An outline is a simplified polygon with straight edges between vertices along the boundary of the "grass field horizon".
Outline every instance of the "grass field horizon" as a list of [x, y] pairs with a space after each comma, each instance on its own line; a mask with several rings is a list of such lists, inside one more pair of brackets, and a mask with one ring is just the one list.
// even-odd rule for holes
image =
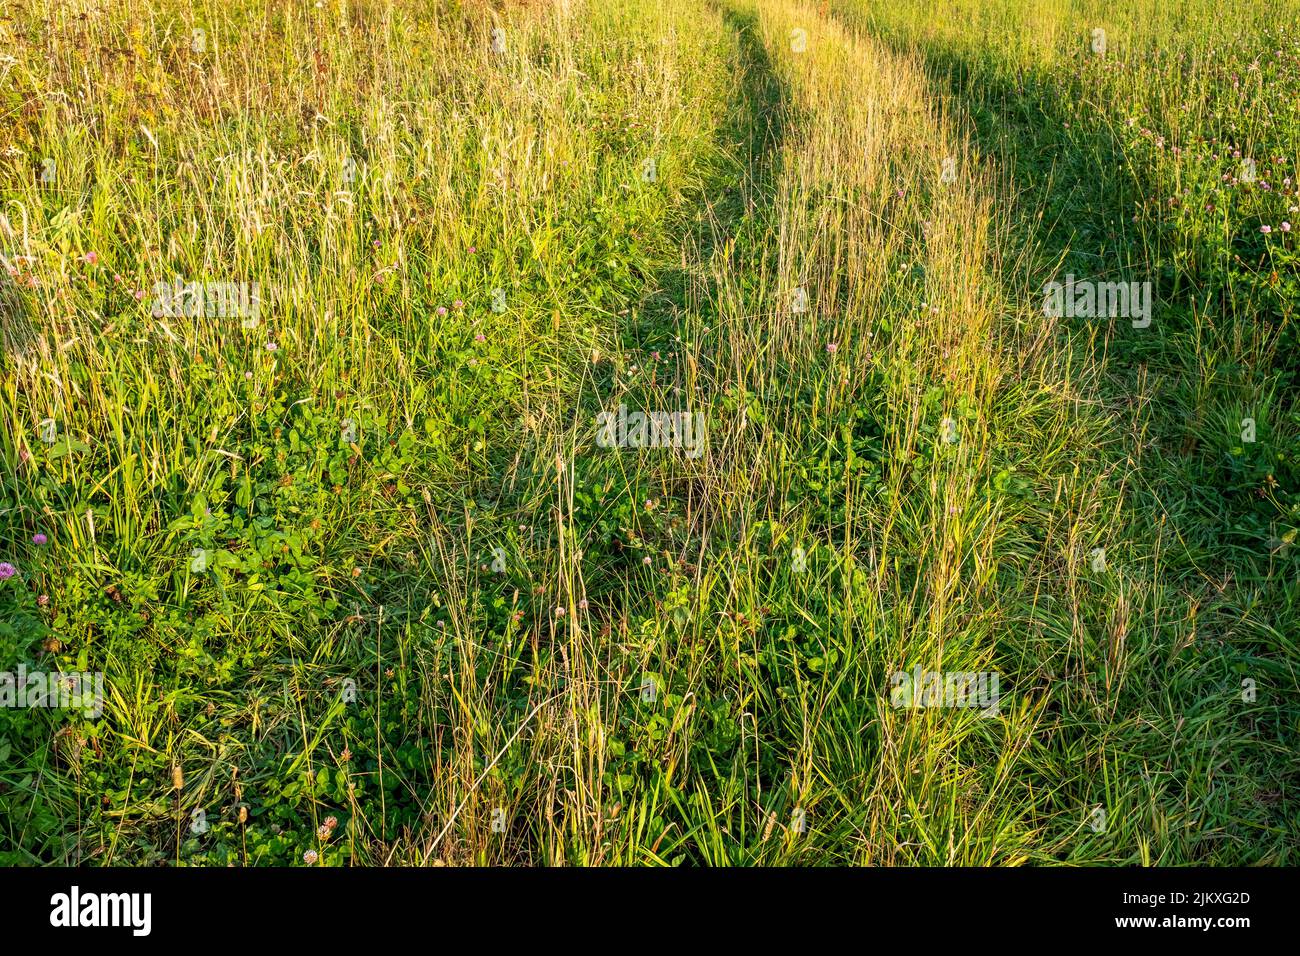
[[725, 866], [1282, 866], [1300, 863], [1300, 409], [1297, 405], [1300, 188], [1300, 6], [1152, 0], [666, 0], [380, 1], [0, 0], [0, 864], [11, 866]]

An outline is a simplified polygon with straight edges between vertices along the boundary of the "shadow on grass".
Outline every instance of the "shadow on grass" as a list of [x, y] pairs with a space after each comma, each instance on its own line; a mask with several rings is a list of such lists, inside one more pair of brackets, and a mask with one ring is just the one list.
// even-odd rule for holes
[[[1152, 281], [1157, 303], [1149, 329], [1129, 328], [1128, 320], [1064, 319], [1076, 333], [1091, 321], [1115, 321], [1092, 342], [1086, 334], [1072, 335], [1070, 348], [1090, 350], [1106, 371], [1101, 384], [1113, 436], [1152, 434], [1153, 449], [1129, 449], [1130, 549], [1143, 558], [1135, 573], [1149, 578], [1151, 604], [1139, 608], [1126, 687], [1112, 699], [1118, 710], [1105, 722], [1090, 709], [1087, 692], [1060, 691], [1072, 718], [1058, 731], [1068, 749], [1094, 749], [1098, 737], [1114, 736], [1121, 723], [1152, 718], [1176, 739], [1185, 720], [1209, 720], [1219, 728], [1212, 744], [1188, 734], [1175, 744], [1151, 734], [1121, 735], [1118, 750], [1104, 750], [1122, 772], [1149, 781], [1166, 821], [1178, 820], [1189, 800], [1198, 805], [1196, 830], [1183, 837], [1183, 849], [1194, 861], [1243, 863], [1284, 860], [1288, 830], [1294, 840], [1294, 794], [1300, 765], [1293, 755], [1300, 712], [1295, 705], [1294, 642], [1283, 637], [1300, 626], [1295, 589], [1282, 586], [1287, 565], [1264, 543], [1279, 509], [1233, 476], [1218, 448], [1196, 442], [1205, 408], [1231, 407], [1250, 377], [1283, 386], [1292, 376], [1277, 360], [1207, 381], [1198, 363], [1203, 349], [1230, 353], [1232, 324], [1262, 320], [1270, 301], [1237, 292], [1228, 271], [1214, 267], [1237, 249], [1192, 243], [1191, 267], [1175, 266], [1178, 246], [1159, 226], [1128, 221], [1155, 188], [1109, 118], [1083, 123], [1071, 103], [1084, 101], [1089, 79], [1019, 67], [932, 38], [918, 44], [888, 32], [876, 36], [897, 53], [918, 55], [936, 94], [966, 121], [976, 146], [1000, 169], [1002, 193], [1014, 197], [1012, 239], [1021, 254], [1006, 257], [1001, 282], [1013, 301], [1066, 274], [1103, 281]], [[1255, 675], [1291, 702], [1250, 709], [1233, 707], [1242, 675]], [[1227, 753], [1232, 767], [1209, 789], [1200, 782]], [[1150, 562], [1159, 542], [1167, 549], [1157, 565]], [[1144, 428], [1130, 425], [1130, 416], [1143, 416]], [[1085, 787], [1091, 796], [1104, 801], [1108, 794]], [[1224, 338], [1207, 346], [1203, 334]]]
[[678, 333], [682, 315], [693, 310], [709, 315], [716, 311], [705, 280], [698, 272], [707, 267], [720, 246], [733, 239], [744, 253], [746, 237], [766, 224], [780, 175], [790, 93], [777, 76], [757, 30], [757, 15], [715, 2], [726, 26], [735, 33], [741, 81], [733, 91], [728, 110], [728, 121], [716, 132], [719, 159], [707, 178], [703, 194], [686, 221], [680, 244], [687, 252], [687, 266], [676, 263], [662, 270], [651, 284], [653, 291], [643, 304], [640, 320], [627, 330], [637, 348]]

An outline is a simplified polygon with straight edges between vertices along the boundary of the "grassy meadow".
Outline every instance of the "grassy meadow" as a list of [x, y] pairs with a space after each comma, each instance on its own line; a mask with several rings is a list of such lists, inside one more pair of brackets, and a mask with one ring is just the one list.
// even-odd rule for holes
[[[1300, 865], [1300, 4], [1208, 0], [529, 0], [0, 0], [0, 671], [102, 674], [102, 708], [0, 707], [0, 864], [120, 866], [637, 865]], [[1150, 316], [1048, 314], [1044, 288], [1067, 281], [1150, 283]], [[995, 674], [994, 707], [900, 706], [897, 675]], [[601, 427], [620, 410], [691, 416], [685, 441], [613, 442]], [[207, 298], [168, 308], [169, 288], [243, 288], [243, 313]]]

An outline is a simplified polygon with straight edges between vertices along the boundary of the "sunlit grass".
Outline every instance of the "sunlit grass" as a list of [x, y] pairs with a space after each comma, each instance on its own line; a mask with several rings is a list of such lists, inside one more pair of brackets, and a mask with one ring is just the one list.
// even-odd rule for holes
[[[0, 710], [0, 861], [140, 864], [1072, 864], [1293, 863], [1297, 648], [1293, 244], [1297, 192], [1296, 39], [1247, 10], [1227, 30], [1210, 0], [1168, 18], [1138, 0], [1095, 9], [1063, 0], [799, 4], [785, 0], [467, 4], [63, 4], [10, 3], [0, 24], [0, 333], [3, 337], [0, 526], [0, 668], [103, 671], [109, 691], [100, 719], [54, 710]], [[1069, 273], [1153, 280], [1158, 304], [1153, 326], [1043, 316], [1042, 283]], [[893, 707], [891, 675], [915, 669], [998, 674], [998, 710]], [[597, 415], [619, 408], [700, 415], [705, 449], [598, 447]], [[154, 315], [156, 282], [259, 283], [259, 318]], [[1245, 149], [1271, 188], [1230, 182]]]

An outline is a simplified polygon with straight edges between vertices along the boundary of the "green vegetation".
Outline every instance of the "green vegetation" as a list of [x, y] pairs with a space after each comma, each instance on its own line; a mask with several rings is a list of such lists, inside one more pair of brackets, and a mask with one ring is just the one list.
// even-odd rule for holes
[[[1149, 0], [838, 0], [814, 6], [782, 0], [558, 0], [549, 3], [123, 0], [109, 7], [0, 0], [0, 574], [0, 670], [103, 673], [103, 709], [0, 708], [0, 863], [122, 865], [1295, 864], [1300, 832], [1300, 409], [1296, 408], [1300, 127], [1300, 37], [1278, 10], [1187, 0], [1171, 12]], [[1151, 282], [1152, 321], [1044, 315], [1045, 283]], [[702, 447], [605, 447], [597, 417], [619, 409], [693, 415]], [[898, 707], [896, 673], [997, 674], [996, 707]], [[163, 284], [258, 284], [257, 316], [158, 308]]]

